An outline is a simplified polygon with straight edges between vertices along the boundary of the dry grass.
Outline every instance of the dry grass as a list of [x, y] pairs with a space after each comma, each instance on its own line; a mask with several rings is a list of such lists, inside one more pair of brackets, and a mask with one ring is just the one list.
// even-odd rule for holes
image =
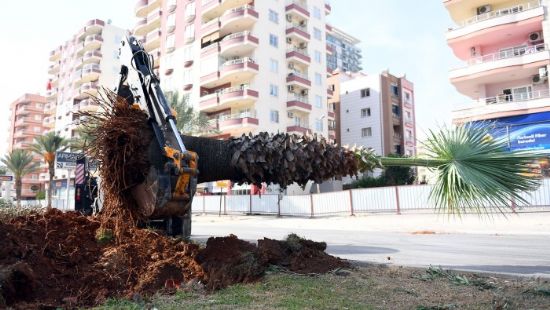
[[302, 276], [280, 272], [276, 269], [261, 282], [248, 285], [236, 285], [209, 295], [197, 290], [182, 290], [173, 295], [160, 295], [151, 300], [142, 300], [138, 298], [134, 301], [112, 300], [98, 309], [141, 309], [145, 308], [174, 309], [218, 308], [229, 309], [241, 308], [250, 309], [415, 309], [550, 309], [550, 283], [542, 280], [522, 278], [504, 277], [444, 271], [438, 268], [423, 269], [370, 265], [348, 270], [341, 270], [320, 276]]
[[14, 206], [9, 206], [11, 207], [0, 207], [0, 222], [4, 223], [8, 222], [13, 219], [20, 216], [27, 216], [31, 214], [32, 213], [41, 213], [45, 211], [46, 209], [42, 207], [24, 207], [18, 208]]

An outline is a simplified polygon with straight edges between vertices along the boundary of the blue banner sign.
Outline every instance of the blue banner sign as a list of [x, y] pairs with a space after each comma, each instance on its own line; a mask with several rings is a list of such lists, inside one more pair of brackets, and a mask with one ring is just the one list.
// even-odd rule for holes
[[550, 112], [544, 112], [496, 119], [492, 125], [492, 136], [496, 139], [502, 139], [507, 142], [511, 150], [534, 150], [546, 153], [550, 153]]

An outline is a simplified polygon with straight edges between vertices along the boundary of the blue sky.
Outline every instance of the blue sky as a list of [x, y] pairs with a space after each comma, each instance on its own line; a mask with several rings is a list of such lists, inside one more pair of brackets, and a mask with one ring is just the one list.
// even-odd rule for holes
[[[417, 121], [417, 129], [420, 136], [428, 129], [450, 122], [450, 112], [454, 104], [465, 103], [468, 99], [458, 94], [448, 80], [448, 69], [457, 62], [445, 42], [444, 33], [452, 23], [441, 0], [412, 1], [408, 0], [332, 0], [332, 13], [329, 17], [330, 23], [362, 40], [364, 68], [367, 73], [376, 73], [386, 69], [397, 75], [405, 74], [415, 85]], [[7, 136], [9, 104], [25, 92], [45, 92], [49, 52], [72, 36], [89, 20], [95, 18], [112, 21], [117, 26], [132, 29], [135, 23], [134, 10], [136, 0], [58, 0], [52, 1], [28, 0], [24, 1], [0, 1], [0, 20], [2, 73], [0, 79], [0, 157], [7, 147]]]

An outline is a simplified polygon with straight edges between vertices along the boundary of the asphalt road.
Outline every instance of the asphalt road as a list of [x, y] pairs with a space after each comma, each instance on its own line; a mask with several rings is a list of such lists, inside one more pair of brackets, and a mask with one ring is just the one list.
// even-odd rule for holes
[[225, 236], [232, 233], [245, 240], [256, 240], [264, 237], [280, 239], [293, 232], [309, 239], [328, 242], [327, 252], [342, 258], [364, 262], [373, 262], [418, 267], [439, 266], [450, 269], [528, 276], [550, 277], [550, 235], [516, 235], [451, 233], [435, 234], [414, 234], [402, 232], [385, 232], [338, 229], [324, 229], [320, 227], [279, 227], [264, 224], [261, 219], [237, 221], [233, 220], [210, 222], [204, 220], [193, 223], [193, 239], [203, 240], [211, 236]]

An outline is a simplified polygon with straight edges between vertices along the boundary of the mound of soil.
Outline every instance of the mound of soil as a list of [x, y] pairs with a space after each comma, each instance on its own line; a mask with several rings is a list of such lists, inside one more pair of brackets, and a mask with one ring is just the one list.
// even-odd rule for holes
[[326, 243], [322, 242], [316, 242], [309, 240], [303, 239], [291, 233], [286, 240], [282, 241], [265, 238], [262, 240], [258, 240], [258, 247], [260, 258], [264, 263], [281, 266], [287, 268], [291, 271], [302, 274], [321, 273], [325, 273], [338, 268], [349, 267], [349, 262], [325, 253], [326, 247]]
[[209, 238], [205, 249], [201, 250], [196, 258], [207, 274], [206, 280], [208, 289], [217, 289], [225, 287], [235, 283], [243, 283], [255, 281], [261, 277], [267, 267], [266, 265], [261, 263], [259, 259], [257, 247], [253, 244], [239, 239], [233, 234], [228, 237]]
[[72, 308], [99, 305], [112, 296], [130, 298], [136, 295], [149, 296], [158, 291], [170, 292], [181, 287], [198, 286], [211, 290], [222, 288], [237, 283], [249, 282], [259, 280], [269, 264], [275, 264], [300, 273], [325, 272], [335, 268], [347, 265], [347, 263], [324, 253], [326, 245], [298, 238], [290, 238], [286, 241], [281, 241], [266, 239], [258, 241], [259, 246], [239, 239], [234, 235], [209, 239], [205, 247], [166, 237], [148, 229], [130, 228], [119, 243], [102, 230], [98, 220], [72, 212], [66, 213], [53, 209], [43, 213], [15, 218], [8, 223], [0, 223], [0, 308], [10, 307], [19, 309], [59, 307]]

